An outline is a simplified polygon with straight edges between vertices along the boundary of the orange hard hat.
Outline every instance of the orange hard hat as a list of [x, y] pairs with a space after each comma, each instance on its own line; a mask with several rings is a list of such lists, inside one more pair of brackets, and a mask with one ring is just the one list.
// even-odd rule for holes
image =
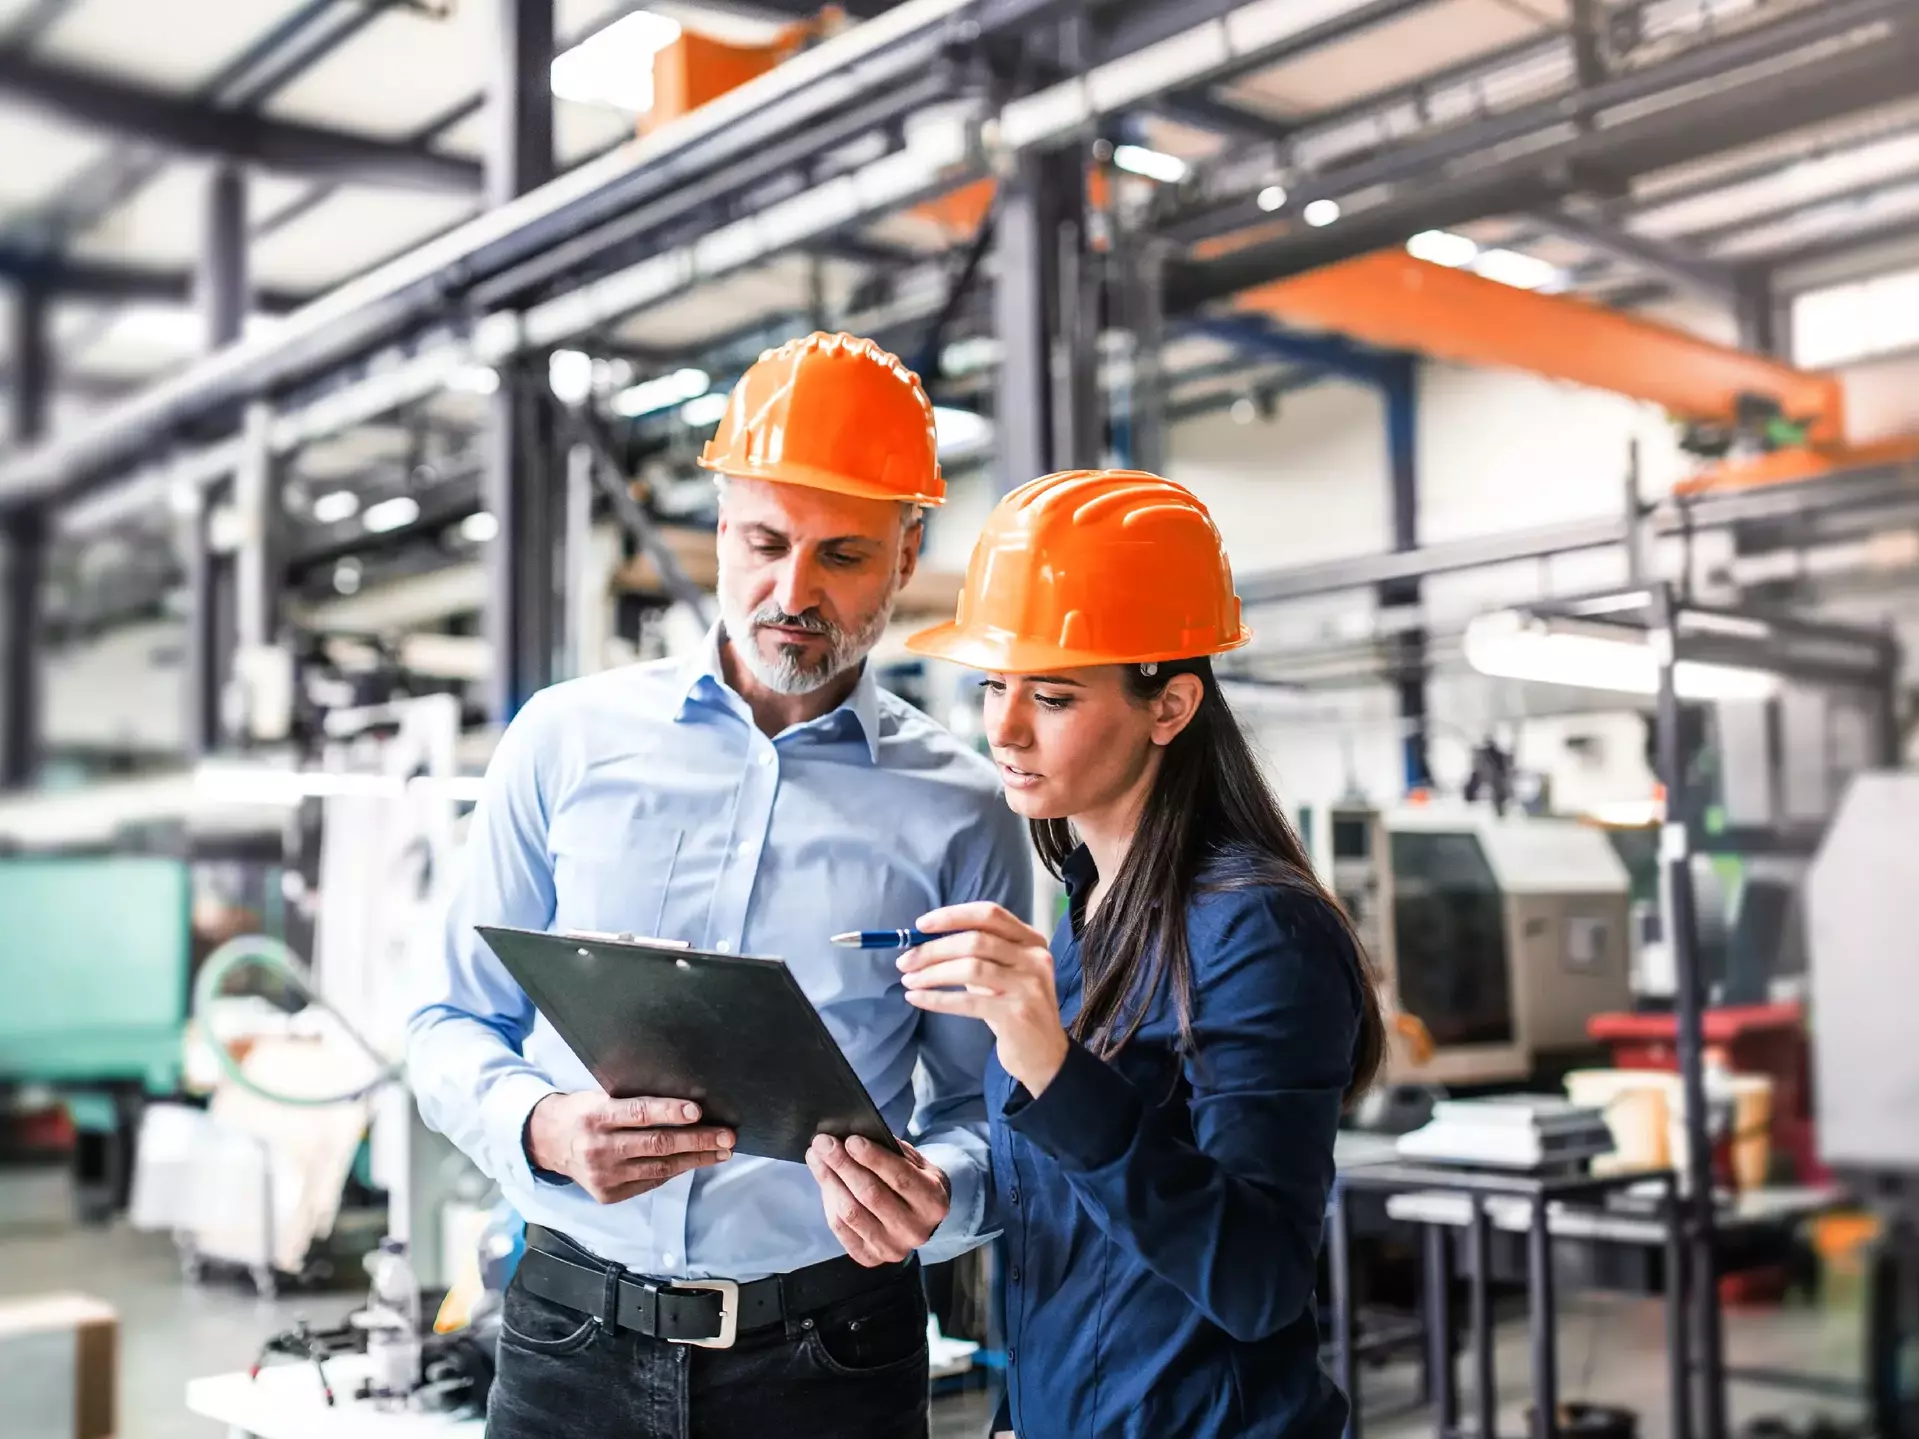
[[943, 503], [946, 490], [939, 470], [932, 404], [917, 376], [896, 357], [869, 339], [818, 332], [765, 352], [736, 384], [717, 430], [698, 460], [699, 466], [724, 475], [802, 485], [853, 496], [934, 506]]
[[981, 670], [1028, 674], [1103, 664], [1154, 662], [1214, 655], [1249, 642], [1220, 535], [1205, 507], [1187, 488], [1139, 470], [1061, 472], [1032, 481], [1006, 495], [989, 518], [970, 558], [955, 621], [916, 634], [908, 640], [909, 650]]

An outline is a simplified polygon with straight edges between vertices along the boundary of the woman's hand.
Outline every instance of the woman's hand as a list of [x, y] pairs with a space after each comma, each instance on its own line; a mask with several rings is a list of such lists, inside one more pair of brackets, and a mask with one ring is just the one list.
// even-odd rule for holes
[[940, 908], [918, 919], [917, 929], [942, 936], [900, 956], [908, 1002], [932, 1012], [963, 1015], [983, 1020], [995, 1034], [1001, 1066], [1037, 1098], [1063, 1065], [1070, 1044], [1060, 1019], [1054, 980], [1054, 964], [1045, 936], [995, 903], [978, 902]]

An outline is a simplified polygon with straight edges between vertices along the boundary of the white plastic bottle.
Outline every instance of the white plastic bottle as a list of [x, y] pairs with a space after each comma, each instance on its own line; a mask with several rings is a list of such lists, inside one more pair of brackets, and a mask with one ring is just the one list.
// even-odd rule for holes
[[421, 1326], [422, 1322], [421, 1297], [418, 1281], [409, 1261], [405, 1242], [388, 1237], [365, 1260], [372, 1283], [366, 1320], [368, 1351], [372, 1364], [373, 1398], [384, 1407], [400, 1407], [420, 1383], [422, 1356]]

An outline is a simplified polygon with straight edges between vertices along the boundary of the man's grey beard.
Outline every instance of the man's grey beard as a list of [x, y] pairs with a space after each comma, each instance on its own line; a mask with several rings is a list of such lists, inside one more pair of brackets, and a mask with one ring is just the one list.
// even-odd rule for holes
[[[736, 609], [726, 598], [724, 579], [720, 585], [722, 618], [726, 636], [735, 641], [734, 652], [757, 681], [778, 694], [801, 695], [814, 692], [860, 664], [877, 643], [889, 622], [898, 586], [897, 578], [871, 619], [857, 631], [849, 632], [810, 610], [799, 616], [788, 615], [770, 601], [749, 614]], [[816, 658], [797, 645], [780, 644], [772, 661], [763, 654], [756, 637], [758, 627], [773, 624], [806, 630], [826, 638], [827, 651]]]

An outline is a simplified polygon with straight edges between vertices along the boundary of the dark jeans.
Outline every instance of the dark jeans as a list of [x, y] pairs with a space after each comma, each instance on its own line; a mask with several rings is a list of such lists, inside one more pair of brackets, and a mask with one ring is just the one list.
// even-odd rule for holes
[[926, 1308], [919, 1267], [914, 1265], [857, 1296], [811, 1314], [788, 1315], [785, 1325], [740, 1336], [731, 1350], [675, 1345], [628, 1331], [607, 1332], [592, 1318], [527, 1292], [516, 1278], [504, 1298], [496, 1377], [488, 1404], [487, 1439], [926, 1439], [929, 1401]]

